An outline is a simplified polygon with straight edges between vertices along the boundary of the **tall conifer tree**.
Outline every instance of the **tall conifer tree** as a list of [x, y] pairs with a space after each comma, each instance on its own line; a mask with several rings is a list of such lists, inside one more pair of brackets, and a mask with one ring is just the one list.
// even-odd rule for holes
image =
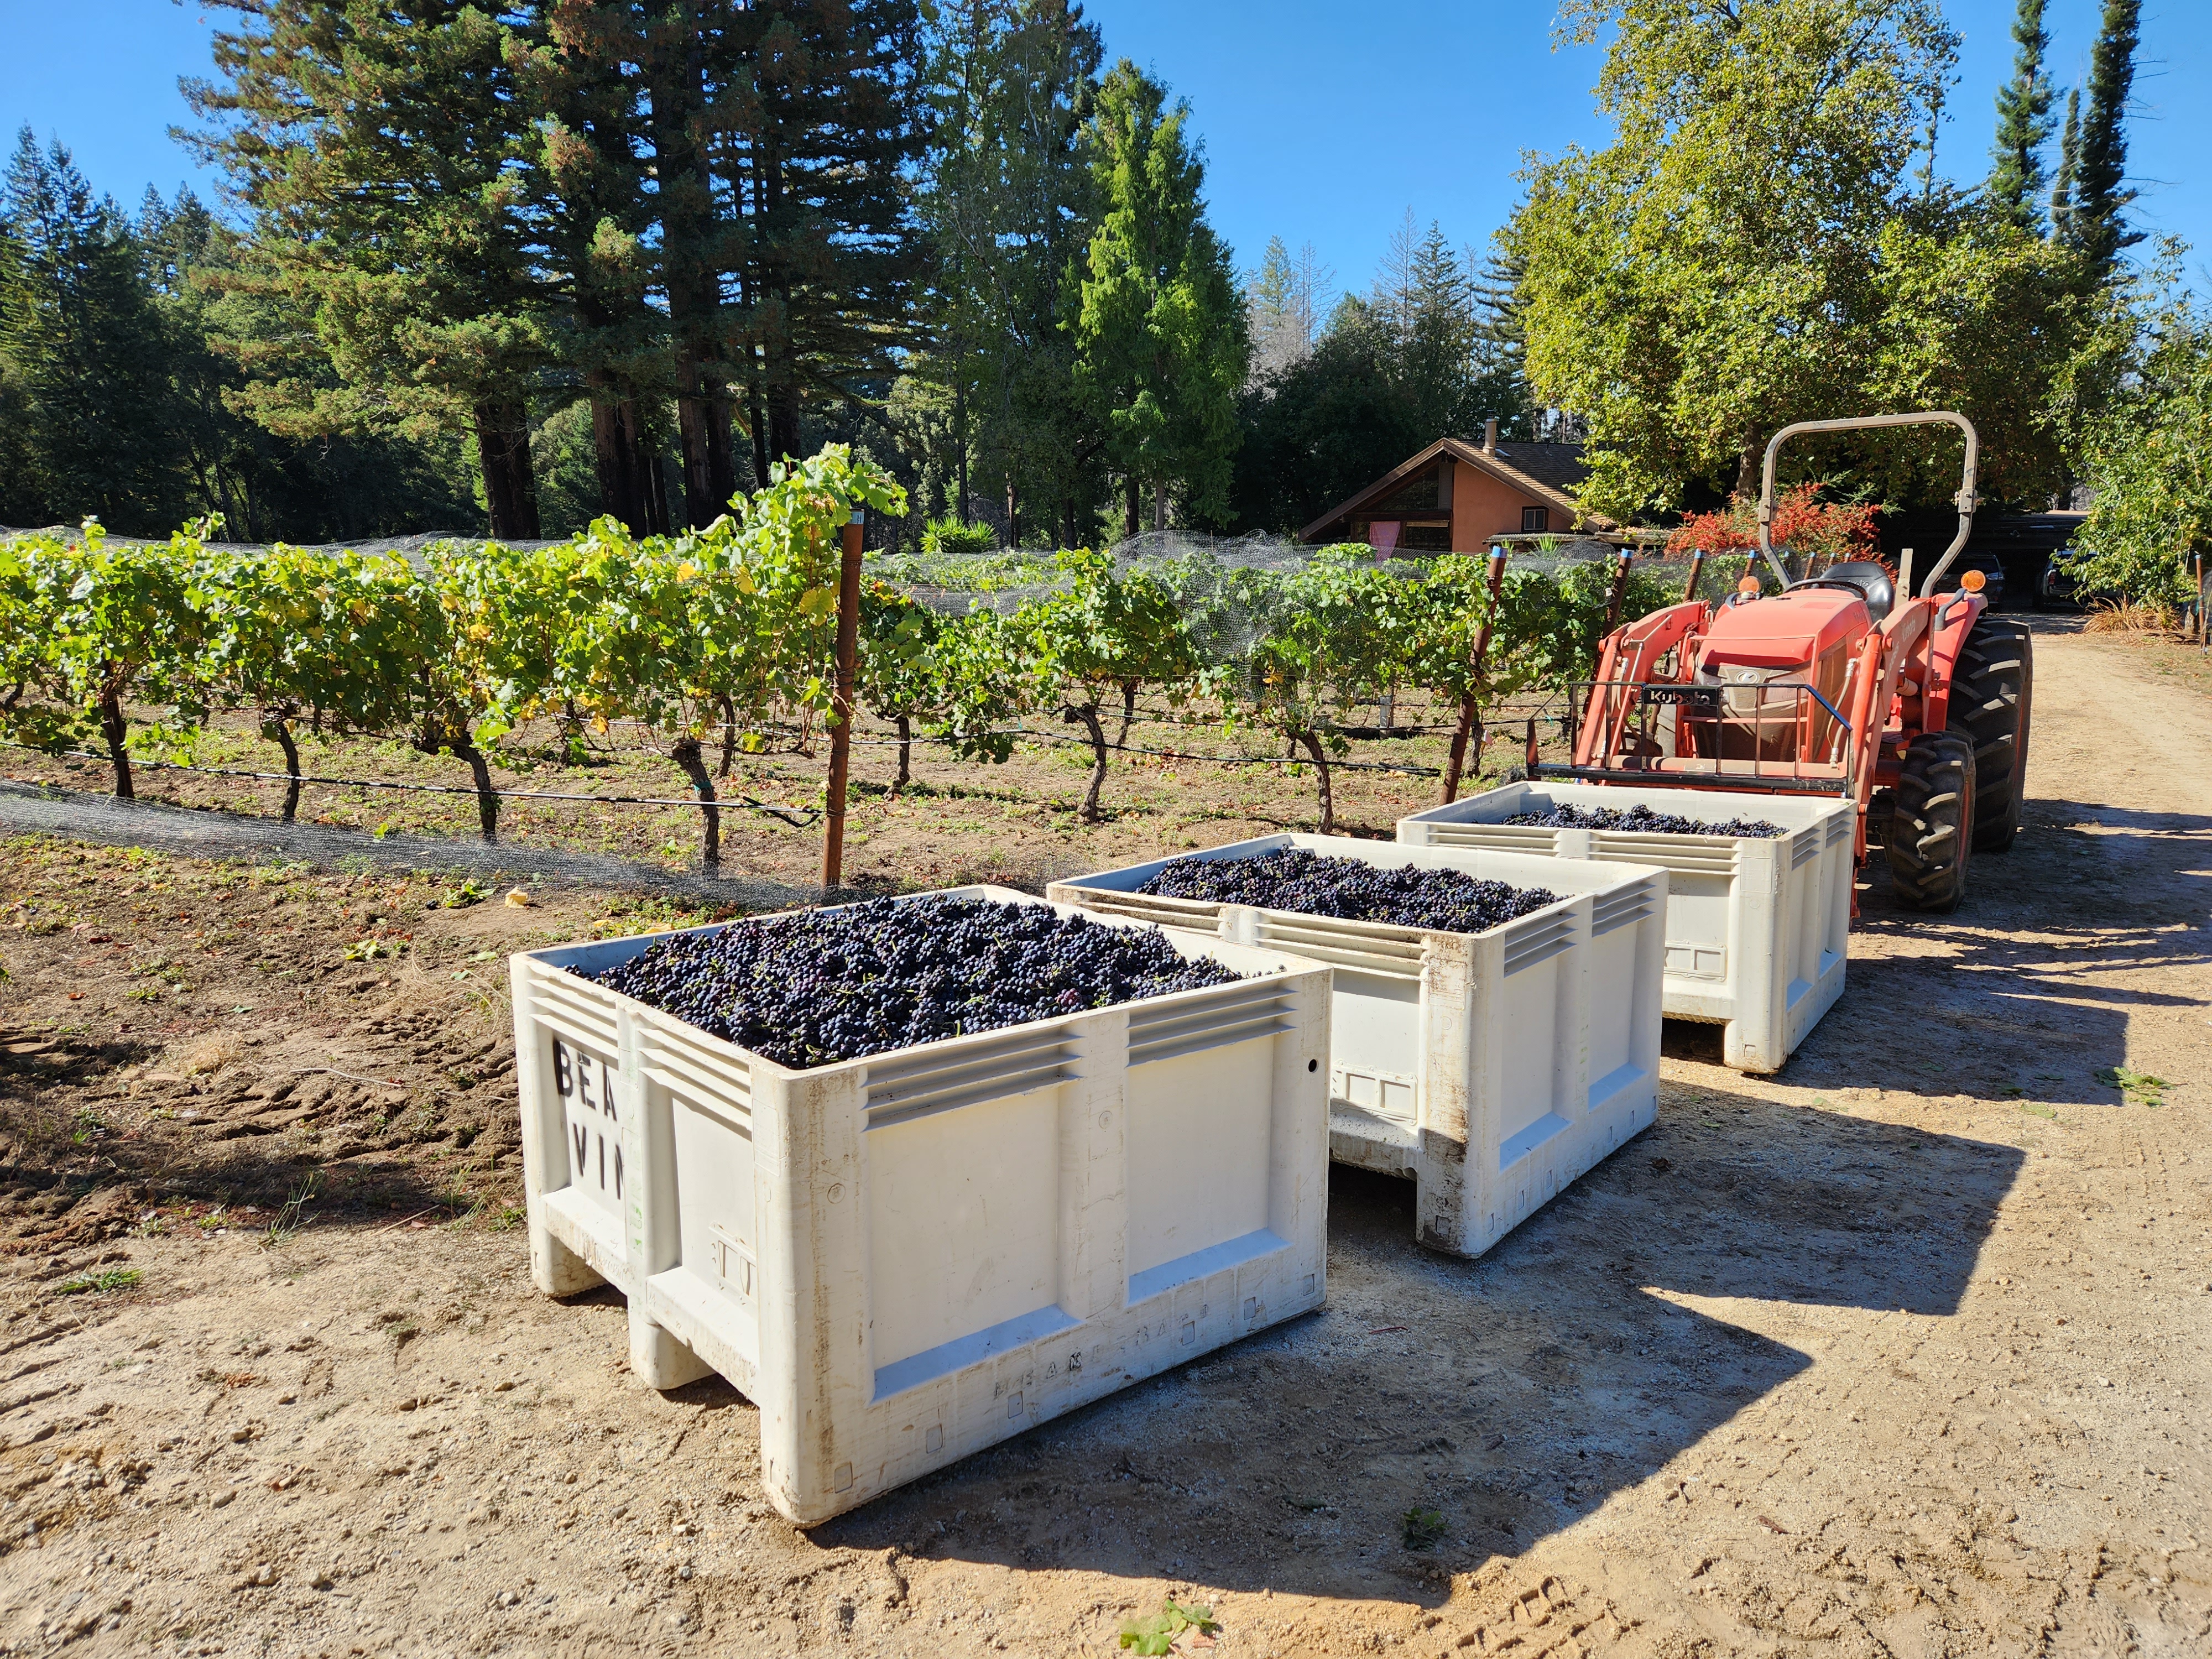
[[896, 348], [906, 343], [920, 264], [909, 177], [923, 141], [918, 71], [921, 58], [916, 0], [846, 0], [826, 5], [799, 0], [762, 0], [738, 11], [714, 9], [720, 22], [705, 48], [708, 83], [702, 122], [707, 161], [721, 210], [732, 220], [714, 257], [734, 313], [719, 325], [734, 342], [745, 382], [757, 473], [782, 456], [803, 453], [802, 413], [805, 400], [850, 398], [864, 380], [888, 380]]
[[645, 187], [650, 156], [639, 81], [619, 68], [642, 57], [641, 22], [633, 7], [618, 0], [552, 0], [540, 8], [526, 52], [516, 53], [520, 91], [527, 105], [543, 112], [525, 155], [535, 191], [532, 209], [552, 283], [567, 302], [556, 322], [557, 354], [588, 400], [599, 508], [640, 532], [667, 531], [672, 520], [652, 434], [650, 411], [667, 382], [664, 316], [647, 303], [653, 264], [651, 199]]
[[2080, 126], [2068, 228], [2069, 240], [2081, 253], [2098, 287], [2109, 283], [2121, 252], [2142, 240], [2142, 233], [2129, 228], [2124, 214], [2136, 193], [2124, 185], [2127, 150], [2124, 123], [2138, 40], [2139, 0], [2106, 0], [2100, 29], [2092, 52], [2087, 102]]
[[1088, 138], [1102, 215], [1079, 264], [1071, 325], [1076, 343], [1075, 384], [1106, 434], [1107, 461], [1123, 480], [1125, 533], [1137, 533], [1143, 494], [1152, 493], [1154, 527], [1164, 527], [1170, 493], [1201, 518], [1224, 514], [1237, 434], [1234, 398], [1246, 377], [1249, 349], [1244, 311], [1225, 250], [1206, 222], [1200, 194], [1204, 167], [1185, 138], [1188, 104], [1168, 107], [1164, 88], [1125, 58], [1104, 78]]
[[542, 386], [549, 356], [544, 295], [526, 217], [526, 186], [519, 169], [532, 126], [507, 55], [513, 33], [505, 21], [459, 0], [414, 0], [401, 8], [322, 4], [314, 0], [224, 0], [246, 22], [215, 36], [215, 62], [224, 80], [185, 84], [195, 111], [216, 124], [203, 146], [240, 181], [269, 276], [312, 315], [338, 381], [331, 387], [258, 384], [246, 395], [264, 425], [295, 436], [367, 428], [425, 434], [462, 422], [473, 428], [493, 534], [534, 538], [539, 527], [528, 439], [531, 396]]
[[0, 503], [15, 523], [40, 523], [95, 514], [112, 530], [158, 534], [180, 516], [185, 501], [171, 429], [167, 341], [132, 226], [112, 200], [97, 198], [58, 140], [42, 151], [27, 126], [21, 131], [0, 191], [0, 215], [13, 271], [0, 290], [0, 355], [13, 434], [10, 476], [0, 482]]
[[1073, 344], [1060, 326], [1070, 258], [1092, 228], [1091, 184], [1077, 141], [1095, 96], [1103, 51], [1097, 30], [1072, 0], [952, 0], [937, 9], [928, 42], [929, 162], [919, 199], [930, 271], [922, 301], [929, 347], [909, 368], [944, 408], [943, 444], [925, 441], [933, 469], [949, 477], [954, 512], [968, 516], [973, 467], [1008, 495], [1011, 532], [1022, 517], [1055, 519], [1066, 537], [1095, 492], [1099, 440], [1069, 395]]
[[2063, 242], [2071, 238], [2076, 196], [2080, 133], [2080, 88], [2069, 89], [2060, 143], [2060, 159], [2051, 185], [2051, 212], [2052, 234]]
[[1998, 121], [1987, 189], [1990, 199], [2011, 222], [2031, 233], [2040, 229], [2041, 202], [2047, 182], [2041, 154], [2053, 131], [2052, 89], [2043, 70], [2050, 42], [2044, 23], [2045, 0], [2020, 0], [2011, 34], [2016, 49], [2012, 77], [1999, 91], [1996, 101]]

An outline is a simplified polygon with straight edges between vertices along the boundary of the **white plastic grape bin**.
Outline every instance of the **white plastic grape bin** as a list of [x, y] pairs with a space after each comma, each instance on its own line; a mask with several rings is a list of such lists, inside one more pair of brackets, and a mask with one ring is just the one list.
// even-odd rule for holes
[[1658, 1080], [1662, 928], [1668, 878], [1657, 870], [1471, 851], [1440, 851], [1376, 842], [1284, 833], [1181, 856], [1242, 860], [1293, 847], [1392, 869], [1417, 864], [1560, 893], [1559, 902], [1477, 935], [1431, 931], [1255, 907], [1159, 897], [1134, 891], [1170, 861], [1162, 860], [1050, 885], [1047, 896], [1098, 912], [1289, 951], [1333, 965], [1330, 1148], [1335, 1160], [1416, 1180], [1416, 1237], [1435, 1249], [1477, 1256], [1655, 1117]]
[[[663, 933], [537, 951], [511, 958], [532, 1261], [535, 1284], [558, 1297], [607, 1281], [629, 1297], [630, 1363], [648, 1384], [667, 1389], [716, 1370], [758, 1406], [765, 1494], [789, 1520], [810, 1526], [1041, 1422], [1321, 1304], [1325, 1295], [1329, 970], [1283, 953], [1169, 934], [1180, 953], [1217, 959], [1249, 979], [798, 1072], [720, 1039], [586, 979], [635, 955]], [[977, 885], [958, 895], [1037, 904], [1012, 890]]]
[[[1724, 1064], [1750, 1073], [1775, 1073], [1844, 990], [1854, 869], [1855, 804], [1844, 799], [1528, 781], [1512, 784], [1401, 819], [1397, 838], [1407, 845], [1627, 861], [1662, 867], [1669, 872], [1663, 1009], [1670, 1017], [1723, 1024]], [[1562, 806], [1625, 808], [1636, 805], [1711, 823], [1747, 817], [1780, 824], [1790, 833], [1778, 838], [1626, 832], [1505, 824], [1503, 818]]]

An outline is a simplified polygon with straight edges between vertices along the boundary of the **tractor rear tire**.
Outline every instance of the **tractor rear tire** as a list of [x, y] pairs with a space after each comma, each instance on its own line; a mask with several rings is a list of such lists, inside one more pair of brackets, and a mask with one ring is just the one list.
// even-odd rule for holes
[[1908, 746], [1894, 791], [1886, 851], [1896, 896], [1908, 908], [1941, 914], [1954, 911], [1966, 896], [1969, 860], [1974, 841], [1977, 775], [1974, 746], [1962, 732], [1923, 732]]
[[2008, 849], [2020, 829], [2032, 713], [2033, 662], [2031, 635], [2021, 621], [1984, 611], [1970, 631], [1954, 665], [1947, 726], [1951, 733], [1966, 737], [1974, 746], [1977, 775], [1973, 851], [2002, 854]]

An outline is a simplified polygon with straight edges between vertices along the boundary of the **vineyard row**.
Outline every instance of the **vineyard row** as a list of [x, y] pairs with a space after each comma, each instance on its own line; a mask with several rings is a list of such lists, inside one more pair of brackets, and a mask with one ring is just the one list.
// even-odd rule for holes
[[[162, 544], [113, 544], [89, 520], [79, 538], [28, 537], [0, 544], [0, 717], [11, 740], [54, 754], [97, 744], [113, 769], [116, 794], [132, 795], [129, 708], [173, 709], [157, 736], [184, 738], [220, 708], [250, 709], [284, 755], [288, 822], [300, 799], [301, 734], [383, 736], [466, 764], [484, 838], [495, 840], [501, 796], [491, 780], [487, 749], [523, 720], [543, 715], [576, 735], [635, 722], [684, 774], [702, 811], [706, 862], [719, 859], [719, 805], [709, 753], [759, 752], [777, 725], [829, 710], [836, 623], [839, 528], [858, 512], [903, 513], [903, 491], [872, 464], [835, 446], [781, 473], [707, 529], [639, 538], [611, 520], [548, 547], [436, 544], [418, 556], [280, 548], [252, 554], [209, 545], [216, 525], [195, 523]], [[903, 783], [911, 741], [940, 743], [963, 758], [1002, 763], [1039, 718], [1073, 727], [1094, 761], [1082, 816], [1095, 820], [1107, 766], [1139, 708], [1279, 741], [1315, 763], [1322, 828], [1332, 820], [1331, 765], [1345, 763], [1352, 719], [1403, 690], [1458, 715], [1443, 786], [1448, 796], [1482, 740], [1485, 712], [1585, 675], [1608, 614], [1633, 615], [1674, 598], [1654, 577], [1589, 564], [1510, 571], [1493, 590], [1480, 561], [1454, 556], [1378, 564], [1364, 550], [1326, 550], [1290, 573], [1225, 566], [1204, 556], [1135, 567], [1085, 550], [1055, 556], [1050, 581], [1017, 605], [948, 613], [878, 579], [861, 586], [856, 690], [860, 703], [896, 730]], [[1267, 757], [1160, 752], [1248, 764]]]

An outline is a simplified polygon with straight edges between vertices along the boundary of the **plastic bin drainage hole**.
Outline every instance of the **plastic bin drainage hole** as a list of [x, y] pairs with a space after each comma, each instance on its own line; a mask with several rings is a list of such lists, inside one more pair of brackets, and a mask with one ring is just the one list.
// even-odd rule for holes
[[1309, 1073], [1317, 1071], [1317, 1059], [1310, 1059], [1308, 1066]]

